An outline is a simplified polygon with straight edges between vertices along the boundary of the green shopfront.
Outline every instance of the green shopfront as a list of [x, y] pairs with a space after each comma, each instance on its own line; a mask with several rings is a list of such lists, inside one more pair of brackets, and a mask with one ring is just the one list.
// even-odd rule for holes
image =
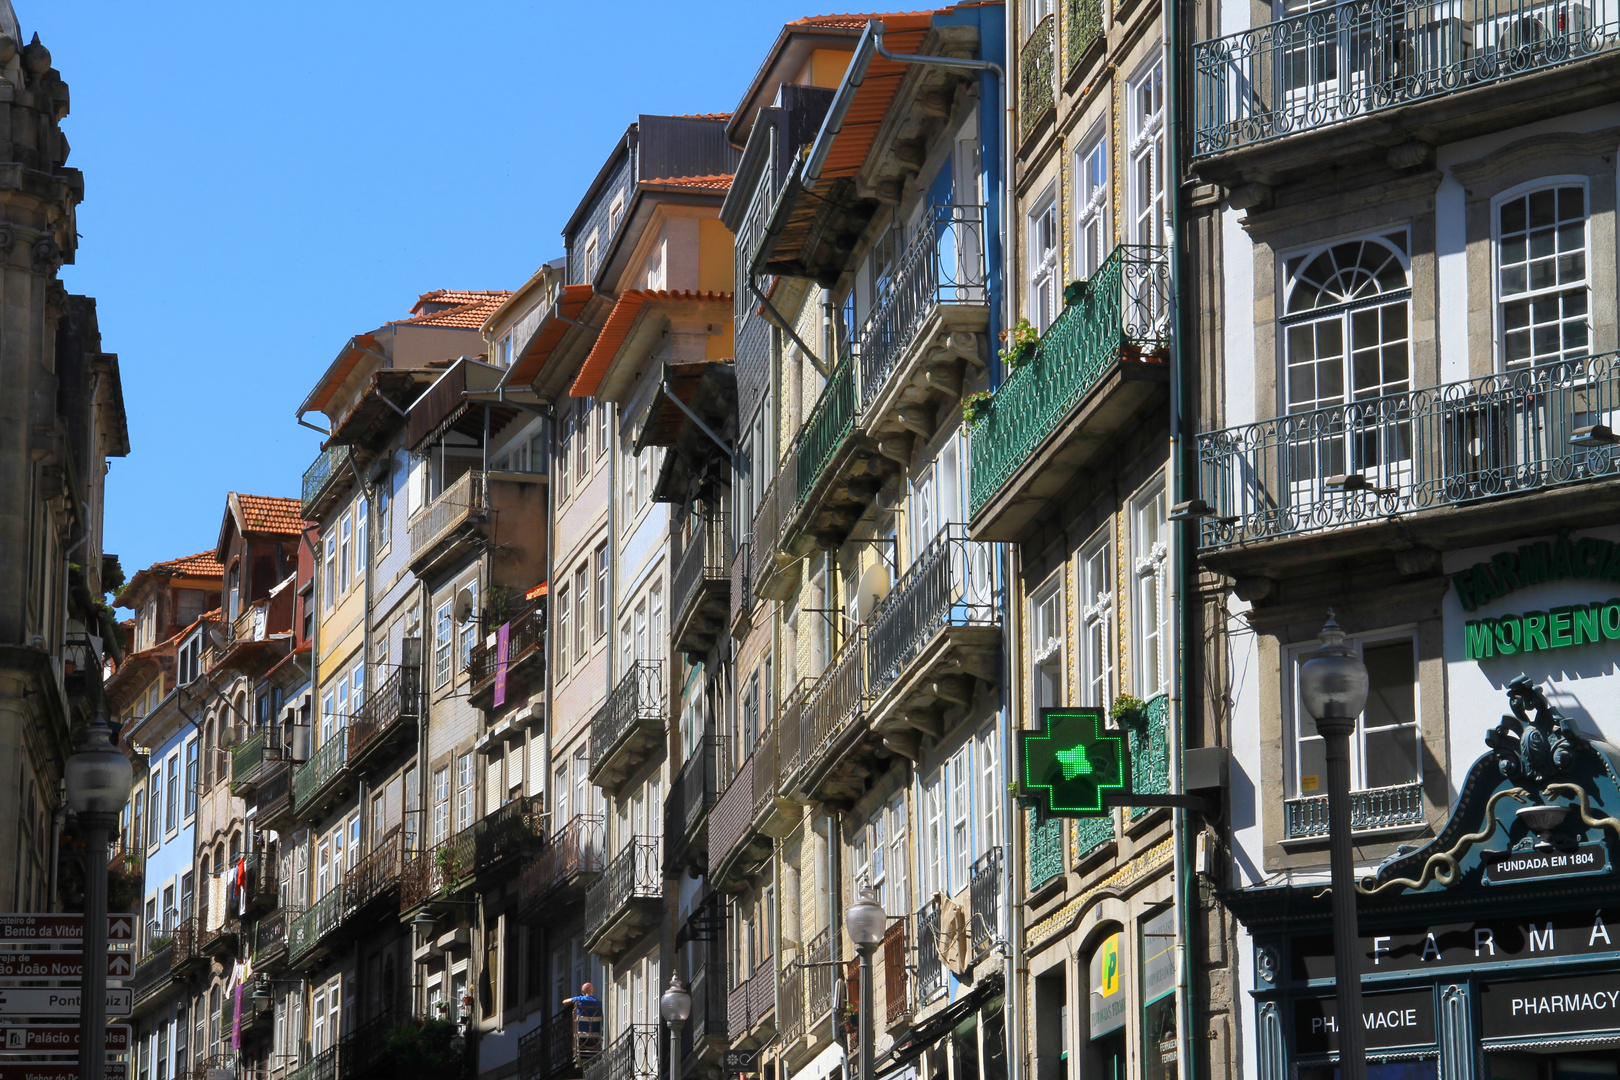
[[[1620, 1080], [1620, 762], [1620, 748], [1590, 739], [1527, 678], [1508, 681], [1505, 716], [1486, 733], [1487, 752], [1467, 770], [1448, 818], [1433, 839], [1414, 849], [1402, 848], [1359, 881], [1358, 954], [1370, 1078], [1379, 1080]], [[1322, 885], [1267, 884], [1230, 892], [1224, 898], [1252, 936], [1254, 974], [1251, 999], [1259, 1080], [1333, 1080], [1340, 1025], [1334, 998], [1334, 966], [1328, 892]]]

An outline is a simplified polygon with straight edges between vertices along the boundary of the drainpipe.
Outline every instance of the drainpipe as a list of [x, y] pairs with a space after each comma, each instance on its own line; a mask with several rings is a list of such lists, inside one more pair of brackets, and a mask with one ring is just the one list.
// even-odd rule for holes
[[[1182, 150], [1185, 109], [1182, 87], [1183, 5], [1180, 0], [1165, 0], [1161, 21], [1169, 108], [1166, 153], [1170, 192], [1171, 232], [1168, 246], [1171, 332], [1171, 447], [1173, 474], [1173, 505], [1190, 500], [1196, 488], [1196, 441], [1194, 435], [1193, 368], [1185, 343], [1184, 288]], [[1173, 881], [1176, 894], [1176, 1004], [1178, 1080], [1197, 1080], [1199, 1073], [1191, 968], [1199, 940], [1195, 915], [1201, 910], [1199, 885], [1190, 870], [1195, 864], [1190, 851], [1200, 830], [1189, 825], [1187, 809], [1175, 807], [1173, 814]], [[1193, 601], [1196, 518], [1183, 518], [1172, 535], [1171, 655], [1175, 664], [1167, 736], [1171, 791], [1182, 791], [1182, 757], [1186, 744], [1185, 715], [1193, 687], [1186, 650], [1200, 643], [1199, 624]]]
[[57, 910], [57, 889], [59, 877], [59, 859], [60, 843], [67, 812], [65, 780], [58, 780], [57, 797], [52, 809], [51, 830], [51, 850], [47, 896], [50, 910]]

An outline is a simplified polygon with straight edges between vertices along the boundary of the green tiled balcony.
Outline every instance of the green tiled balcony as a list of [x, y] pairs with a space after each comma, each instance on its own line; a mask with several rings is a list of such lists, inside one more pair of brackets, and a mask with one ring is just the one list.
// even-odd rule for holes
[[332, 792], [348, 773], [348, 728], [341, 728], [334, 732], [296, 772], [293, 781], [293, 796], [295, 811], [301, 815], [310, 807]]
[[1032, 356], [1009, 373], [990, 401], [988, 412], [971, 429], [971, 533], [975, 539], [1013, 541], [1084, 466], [1100, 453], [1151, 404], [1167, 399], [1170, 303], [1168, 258], [1164, 248], [1121, 244], [1089, 279], [1071, 284], [1065, 292], [1066, 306], [1041, 338]]
[[256, 788], [266, 757], [267, 732], [261, 729], [256, 731], [241, 744], [231, 749], [231, 791], [233, 795], [246, 796]]
[[[1168, 732], [1168, 697], [1161, 693], [1148, 700], [1140, 717], [1123, 723], [1127, 733], [1133, 793], [1141, 794], [1166, 794], [1170, 792]], [[1137, 820], [1151, 811], [1147, 808], [1136, 807], [1129, 812], [1130, 821]]]
[[803, 504], [811, 494], [838, 450], [853, 429], [857, 413], [853, 363], [846, 360], [834, 371], [801, 431], [793, 451], [797, 503]]

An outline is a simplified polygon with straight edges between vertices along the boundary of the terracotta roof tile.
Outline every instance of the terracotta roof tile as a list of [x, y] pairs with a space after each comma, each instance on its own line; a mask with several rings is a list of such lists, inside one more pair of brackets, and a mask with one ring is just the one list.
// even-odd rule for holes
[[697, 188], [708, 190], [724, 191], [730, 189], [734, 177], [729, 174], [716, 174], [714, 175], [695, 176], [655, 179], [644, 182], [650, 184]]
[[150, 570], [154, 572], [165, 572], [187, 576], [202, 577], [223, 577], [224, 567], [218, 560], [214, 551], [210, 550], [195, 554], [153, 564]]
[[733, 302], [733, 294], [729, 292], [690, 290], [627, 290], [617, 300], [582, 367], [570, 391], [570, 397], [586, 397], [595, 395], [610, 364], [623, 345], [642, 308], [649, 300], [672, 302]]
[[691, 119], [720, 120], [729, 120], [732, 114], [729, 112], [716, 112], [712, 113], [679, 114], [678, 118]]
[[296, 536], [302, 533], [306, 527], [301, 510], [301, 500], [293, 498], [271, 497], [237, 493], [237, 497], [242, 513], [242, 524], [245, 531], [276, 533]]
[[832, 14], [802, 17], [787, 24], [791, 26], [824, 26], [844, 28], [863, 28], [869, 21], [894, 19], [909, 16], [934, 15], [935, 11], [920, 11], [879, 13], [856, 13]]
[[506, 290], [436, 290], [421, 295], [412, 309], [412, 316], [396, 322], [408, 325], [435, 326], [465, 329], [480, 329], [489, 316], [513, 293]]

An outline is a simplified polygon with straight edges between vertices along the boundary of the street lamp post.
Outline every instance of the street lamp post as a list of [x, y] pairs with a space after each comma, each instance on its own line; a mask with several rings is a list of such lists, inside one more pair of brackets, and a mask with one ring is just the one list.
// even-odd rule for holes
[[859, 900], [848, 908], [845, 915], [846, 928], [859, 954], [859, 1044], [858, 1048], [859, 1064], [858, 1080], [872, 1080], [874, 1041], [873, 982], [873, 952], [884, 936], [887, 919], [875, 889], [867, 887], [861, 890]]
[[1340, 1078], [1344, 1080], [1366, 1080], [1365, 1045], [1357, 957], [1359, 947], [1351, 829], [1350, 780], [1350, 740], [1368, 698], [1368, 671], [1355, 649], [1345, 643], [1345, 636], [1328, 609], [1328, 620], [1321, 633], [1322, 647], [1308, 657], [1299, 672], [1300, 696], [1324, 741], [1327, 776], [1330, 866]]
[[677, 974], [672, 974], [669, 985], [660, 999], [660, 1012], [669, 1027], [669, 1038], [670, 1080], [680, 1080], [680, 1067], [681, 1057], [680, 1034], [691, 1013], [691, 998]]
[[83, 740], [66, 763], [65, 781], [68, 800], [79, 821], [86, 847], [86, 862], [80, 1019], [79, 1080], [103, 1080], [105, 1073], [104, 1032], [106, 1028], [106, 969], [108, 898], [108, 837], [128, 799], [132, 785], [132, 769], [126, 756], [111, 743], [111, 732], [103, 718], [87, 727]]

